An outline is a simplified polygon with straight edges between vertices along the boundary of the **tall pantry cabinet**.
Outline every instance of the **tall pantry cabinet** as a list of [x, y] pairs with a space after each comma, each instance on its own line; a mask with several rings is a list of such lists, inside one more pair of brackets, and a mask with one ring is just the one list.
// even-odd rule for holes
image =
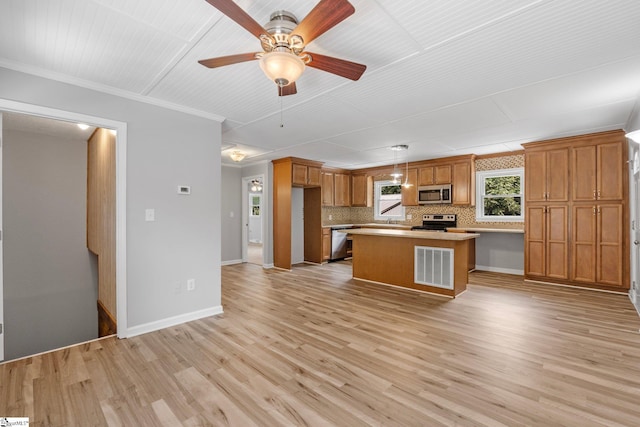
[[624, 290], [629, 288], [628, 231], [628, 172], [626, 152], [626, 140], [622, 131], [606, 132], [525, 144], [525, 277], [529, 279], [611, 290]]

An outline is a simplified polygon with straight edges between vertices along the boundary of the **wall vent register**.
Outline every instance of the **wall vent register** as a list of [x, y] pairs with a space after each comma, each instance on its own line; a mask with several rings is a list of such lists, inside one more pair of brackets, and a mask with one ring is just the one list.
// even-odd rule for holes
[[453, 290], [454, 286], [453, 278], [454, 274], [453, 266], [454, 256], [454, 249], [422, 246], [415, 246], [414, 265], [414, 282], [418, 284], [426, 285]]

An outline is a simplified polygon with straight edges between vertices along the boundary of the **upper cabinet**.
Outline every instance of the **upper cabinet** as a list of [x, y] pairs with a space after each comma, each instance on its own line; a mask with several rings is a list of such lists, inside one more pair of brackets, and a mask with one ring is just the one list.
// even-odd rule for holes
[[334, 206], [334, 174], [330, 172], [322, 171], [321, 175], [322, 183], [322, 206]]
[[322, 206], [328, 206], [347, 207], [351, 206], [351, 187], [350, 172], [345, 170], [337, 169], [323, 169], [321, 173], [322, 189]]
[[405, 182], [407, 185], [403, 184], [401, 189], [402, 205], [405, 206], [418, 206], [418, 191], [417, 187], [418, 177], [418, 169], [413, 168], [407, 170], [407, 177], [405, 177]]
[[525, 154], [525, 200], [528, 202], [566, 202], [569, 198], [569, 152], [568, 148], [562, 148], [539, 151], [527, 151]]
[[615, 142], [572, 148], [572, 169], [574, 174], [572, 199], [575, 201], [612, 200], [621, 200], [623, 196], [623, 171], [624, 159], [623, 146], [619, 143]]
[[418, 169], [418, 185], [422, 186], [444, 184], [452, 184], [452, 167], [449, 163], [444, 165], [425, 166]]
[[346, 173], [334, 173], [334, 206], [347, 207], [351, 205], [350, 188], [350, 174]]
[[321, 167], [304, 163], [299, 163], [295, 159], [292, 165], [292, 183], [294, 186], [311, 187], [321, 187]]
[[373, 177], [369, 176], [365, 173], [353, 173], [351, 176], [351, 206], [356, 207], [369, 207], [373, 206]]
[[475, 156], [469, 156], [469, 159], [461, 161], [457, 161], [452, 164], [452, 205], [460, 205], [475, 206]]

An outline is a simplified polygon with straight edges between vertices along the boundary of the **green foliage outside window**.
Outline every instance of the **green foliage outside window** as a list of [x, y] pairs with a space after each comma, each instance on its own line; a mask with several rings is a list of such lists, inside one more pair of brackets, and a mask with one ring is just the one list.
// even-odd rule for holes
[[520, 176], [499, 176], [485, 179], [484, 215], [489, 216], [521, 216], [521, 196], [520, 198], [521, 187]]
[[382, 187], [381, 188], [381, 194], [384, 195], [388, 195], [401, 194], [401, 185], [386, 185]]

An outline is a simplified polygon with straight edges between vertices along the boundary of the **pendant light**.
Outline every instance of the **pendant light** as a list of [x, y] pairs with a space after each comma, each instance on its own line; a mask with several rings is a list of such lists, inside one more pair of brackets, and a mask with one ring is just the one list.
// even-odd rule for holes
[[397, 162], [397, 152], [402, 151], [408, 150], [408, 145], [401, 144], [399, 145], [394, 145], [389, 148], [394, 151], [394, 167], [391, 176], [393, 178], [392, 183], [396, 184], [400, 183], [400, 179], [403, 175], [401, 168], [398, 167]]

